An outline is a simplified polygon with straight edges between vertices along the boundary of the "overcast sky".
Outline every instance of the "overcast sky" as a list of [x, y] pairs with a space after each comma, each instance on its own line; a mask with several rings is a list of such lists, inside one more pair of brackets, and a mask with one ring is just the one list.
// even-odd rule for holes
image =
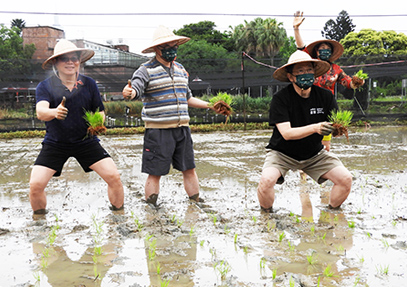
[[[172, 30], [182, 28], [184, 25], [206, 20], [213, 21], [219, 31], [229, 30], [229, 26], [233, 27], [258, 17], [267, 18], [276, 18], [278, 22], [282, 22], [288, 36], [294, 36], [292, 27], [293, 15], [296, 10], [304, 11], [305, 20], [301, 27], [301, 33], [305, 44], [322, 38], [321, 31], [329, 19], [335, 19], [343, 9], [347, 12], [356, 26], [356, 32], [366, 28], [370, 28], [378, 31], [387, 30], [393, 30], [399, 33], [407, 34], [407, 13], [405, 0], [391, 0], [379, 2], [367, 1], [351, 1], [347, 0], [326, 2], [322, 1], [300, 1], [296, 0], [288, 1], [240, 1], [208, 0], [200, 2], [183, 0], [171, 1], [156, 0], [152, 1], [103, 1], [73, 0], [64, 2], [52, 0], [42, 0], [34, 1], [30, 0], [14, 1], [2, 1], [0, 8], [0, 22], [9, 27], [12, 19], [24, 19], [27, 27], [38, 26], [55, 26], [65, 31], [66, 39], [85, 39], [105, 45], [109, 40], [115, 44], [122, 42], [129, 45], [131, 52], [139, 53], [150, 44], [154, 30], [159, 25], [165, 25]], [[98, 14], [106, 15], [77, 15], [80, 14]], [[136, 13], [144, 13], [149, 15], [134, 15]], [[123, 15], [127, 13], [132, 15]]]

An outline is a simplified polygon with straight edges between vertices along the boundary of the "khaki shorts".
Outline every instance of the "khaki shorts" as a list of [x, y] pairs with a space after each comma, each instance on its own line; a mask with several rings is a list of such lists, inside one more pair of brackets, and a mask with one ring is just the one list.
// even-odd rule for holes
[[343, 165], [339, 158], [331, 153], [326, 151], [324, 148], [318, 154], [311, 158], [306, 160], [299, 161], [292, 158], [280, 152], [273, 150], [268, 150], [263, 168], [273, 167], [277, 168], [280, 172], [282, 176], [278, 179], [277, 183], [281, 185], [284, 181], [285, 174], [290, 170], [301, 170], [303, 171], [317, 182], [321, 184], [327, 180], [321, 176], [338, 166], [343, 166]]

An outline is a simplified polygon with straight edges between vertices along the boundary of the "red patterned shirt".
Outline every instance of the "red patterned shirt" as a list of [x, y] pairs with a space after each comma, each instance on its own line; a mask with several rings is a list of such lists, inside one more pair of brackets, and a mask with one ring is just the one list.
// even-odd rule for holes
[[339, 65], [332, 63], [331, 62], [331, 67], [329, 71], [325, 74], [315, 79], [315, 80], [314, 84], [321, 87], [325, 88], [329, 90], [334, 94], [335, 83], [338, 83], [349, 89], [351, 88], [350, 85], [352, 78], [345, 73], [340, 67]]

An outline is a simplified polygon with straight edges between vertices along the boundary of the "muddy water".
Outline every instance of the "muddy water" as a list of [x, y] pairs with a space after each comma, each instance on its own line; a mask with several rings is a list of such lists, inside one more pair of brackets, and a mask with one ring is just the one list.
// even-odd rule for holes
[[105, 183], [94, 173], [85, 174], [73, 158], [65, 165], [62, 176], [51, 180], [47, 189], [49, 214], [33, 219], [28, 199], [28, 184], [30, 169], [39, 151], [41, 139], [0, 141], [0, 154], [0, 259], [1, 286], [319, 286], [404, 286], [406, 281], [407, 257], [407, 129], [398, 127], [351, 130], [349, 144], [345, 138], [333, 139], [332, 151], [338, 155], [354, 176], [352, 191], [342, 210], [333, 212], [326, 208], [331, 187], [329, 183], [321, 186], [309, 179], [301, 181], [298, 172], [289, 172], [286, 182], [277, 188], [274, 214], [261, 214], [257, 201], [256, 190], [264, 158], [264, 148], [270, 136], [270, 131], [228, 132], [193, 134], [201, 193], [206, 202], [197, 205], [189, 202], [183, 187], [181, 173], [174, 171], [162, 179], [158, 208], [153, 208], [142, 201], [145, 175], [140, 173], [142, 136], [101, 137], [101, 141], [118, 165], [125, 188], [125, 210], [121, 212], [110, 212]]

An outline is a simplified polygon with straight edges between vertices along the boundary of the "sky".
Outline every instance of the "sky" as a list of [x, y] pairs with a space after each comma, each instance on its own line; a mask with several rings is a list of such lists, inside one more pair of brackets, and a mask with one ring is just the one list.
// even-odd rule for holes
[[354, 1], [345, 0], [328, 2], [295, 0], [287, 1], [266, 1], [262, 0], [242, 1], [208, 0], [202, 2], [182, 0], [172, 1], [157, 0], [151, 1], [131, 1], [125, 0], [115, 1], [71, 0], [62, 5], [62, 1], [48, 0], [26, 0], [14, 1], [2, 1], [0, 8], [0, 22], [10, 28], [11, 19], [23, 19], [27, 27], [44, 26], [55, 26], [65, 31], [65, 37], [70, 40], [75, 39], [83, 39], [102, 44], [128, 44], [131, 52], [138, 53], [150, 45], [155, 28], [159, 25], [167, 26], [172, 30], [180, 29], [185, 25], [207, 20], [215, 23], [216, 29], [222, 32], [230, 30], [230, 26], [234, 27], [247, 21], [251, 21], [257, 17], [266, 18], [275, 18], [286, 30], [288, 36], [294, 36], [292, 26], [294, 11], [303, 11], [305, 19], [300, 29], [303, 40], [306, 44], [316, 40], [322, 39], [321, 32], [325, 24], [330, 19], [335, 20], [343, 9], [348, 13], [355, 27], [356, 32], [368, 28], [378, 31], [393, 30], [399, 33], [407, 34], [407, 13], [405, 0], [388, 0], [384, 2]]

